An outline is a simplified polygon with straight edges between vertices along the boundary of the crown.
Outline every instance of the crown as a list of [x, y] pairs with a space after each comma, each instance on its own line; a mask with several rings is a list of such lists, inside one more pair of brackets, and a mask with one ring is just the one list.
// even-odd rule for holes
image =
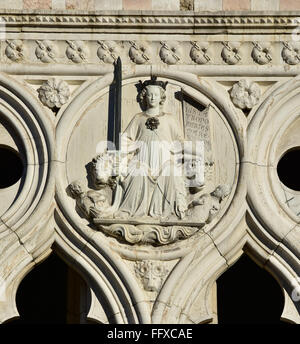
[[142, 89], [143, 89], [148, 86], [151, 85], [159, 86], [166, 90], [166, 87], [168, 83], [168, 81], [165, 82], [161, 81], [157, 81], [157, 77], [152, 75], [150, 80], [145, 80], [143, 83], [140, 79], [139, 81], [141, 88]]

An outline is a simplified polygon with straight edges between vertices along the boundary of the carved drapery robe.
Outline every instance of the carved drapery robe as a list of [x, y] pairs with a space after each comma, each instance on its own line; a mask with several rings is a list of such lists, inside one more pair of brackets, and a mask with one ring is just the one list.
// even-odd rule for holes
[[129, 160], [127, 173], [122, 182], [124, 192], [119, 210], [135, 217], [151, 216], [152, 217], [166, 217], [172, 215], [182, 218], [187, 208], [186, 187], [185, 189], [182, 160], [182, 152], [183, 134], [182, 127], [173, 114], [163, 113], [156, 117], [159, 122], [156, 129], [151, 129], [146, 125], [147, 119], [152, 117], [144, 112], [135, 115], [122, 135], [122, 152], [132, 152], [133, 157]]

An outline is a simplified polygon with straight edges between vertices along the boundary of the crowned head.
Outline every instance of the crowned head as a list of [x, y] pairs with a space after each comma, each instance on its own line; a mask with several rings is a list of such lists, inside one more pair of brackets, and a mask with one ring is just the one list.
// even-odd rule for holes
[[161, 106], [165, 103], [166, 97], [166, 87], [168, 83], [163, 81], [158, 81], [156, 76], [152, 76], [150, 80], [147, 80], [143, 82], [140, 79], [139, 84], [140, 88], [140, 92], [138, 96], [138, 99], [142, 107], [146, 108], [150, 107]]

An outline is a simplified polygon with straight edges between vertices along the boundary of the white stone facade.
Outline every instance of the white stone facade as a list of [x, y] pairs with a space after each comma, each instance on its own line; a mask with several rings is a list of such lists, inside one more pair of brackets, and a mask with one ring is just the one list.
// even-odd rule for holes
[[[4, 322], [18, 315], [15, 297], [19, 285], [26, 274], [49, 255], [53, 248], [84, 277], [92, 291], [92, 304], [87, 318], [103, 323], [157, 323], [192, 324], [217, 322], [215, 302], [215, 282], [245, 251], [257, 263], [273, 275], [284, 291], [285, 305], [282, 318], [300, 324], [299, 281], [300, 261], [300, 233], [297, 203], [299, 192], [286, 188], [278, 178], [276, 167], [281, 157], [290, 150], [300, 147], [299, 127], [300, 99], [300, 57], [298, 47], [299, 13], [277, 12], [219, 12], [209, 13], [169, 11], [76, 12], [26, 11], [1, 11], [0, 67], [0, 144], [17, 152], [25, 166], [22, 178], [12, 186], [0, 190], [0, 321]], [[104, 230], [109, 222], [99, 219], [100, 226], [92, 227], [88, 218], [79, 215], [75, 202], [65, 190], [76, 179], [90, 189], [88, 166], [97, 153], [96, 148], [100, 141], [107, 140], [109, 101], [109, 88], [114, 79], [114, 63], [120, 55], [122, 62], [122, 132], [134, 115], [140, 111], [136, 98], [136, 84], [153, 76], [168, 83], [165, 109], [182, 121], [182, 99], [175, 96], [179, 93], [191, 99], [202, 109], [210, 109], [208, 149], [212, 157], [212, 173], [205, 171], [206, 193], [211, 193], [218, 184], [230, 184], [230, 192], [210, 222], [192, 221], [189, 217], [180, 224], [180, 233], [168, 241], [157, 239], [171, 223], [161, 221], [162, 232], [154, 230], [156, 240], [123, 240], [132, 234], [131, 229], [120, 237]], [[143, 225], [145, 235], [150, 232], [149, 222], [140, 219], [126, 224], [135, 228]], [[287, 198], [290, 194], [296, 201], [290, 208]], [[100, 294], [110, 302], [101, 305]], [[112, 224], [121, 227], [117, 218]]]

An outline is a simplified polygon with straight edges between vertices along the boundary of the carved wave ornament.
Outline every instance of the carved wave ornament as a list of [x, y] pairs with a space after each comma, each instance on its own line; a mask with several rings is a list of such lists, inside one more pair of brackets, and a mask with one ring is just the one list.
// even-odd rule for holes
[[[85, 188], [80, 181], [74, 181], [68, 187], [67, 192], [76, 202], [76, 208], [80, 215], [89, 220], [93, 227], [128, 244], [166, 245], [190, 237], [211, 222], [223, 206], [225, 200], [231, 191], [231, 186], [224, 184], [217, 185], [212, 182], [213, 159], [210, 128], [211, 107], [209, 106], [202, 110], [191, 111], [186, 104], [184, 114], [184, 129], [175, 114], [164, 113], [162, 108], [166, 98], [167, 82], [159, 81], [155, 76], [150, 79], [140, 83], [140, 92], [137, 99], [146, 104], [146, 110], [135, 115], [121, 135], [120, 150], [103, 150], [91, 162], [92, 167], [89, 178], [93, 183], [93, 189]], [[205, 187], [210, 183], [210, 188]]]

